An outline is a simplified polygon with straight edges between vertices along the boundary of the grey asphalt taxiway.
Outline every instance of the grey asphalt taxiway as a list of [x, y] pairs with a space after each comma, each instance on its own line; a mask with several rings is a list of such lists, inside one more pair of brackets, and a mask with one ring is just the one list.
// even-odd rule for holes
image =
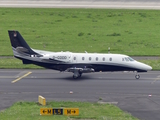
[[[83, 74], [81, 78], [76, 80], [72, 78], [72, 73], [61, 72], [50, 70], [35, 70], [21, 69], [23, 70], [15, 69], [0, 69], [0, 110], [10, 107], [14, 102], [21, 101], [38, 101], [38, 95], [41, 95], [45, 97], [48, 102], [53, 100], [60, 101], [80, 101], [97, 102], [100, 100], [103, 102], [107, 102], [112, 103], [116, 105], [121, 108], [121, 109], [130, 113], [134, 116], [142, 120], [156, 120], [160, 119], [160, 71], [150, 71], [146, 73], [140, 73], [141, 78], [138, 80], [135, 79], [135, 74], [131, 72], [103, 72]], [[70, 92], [74, 92], [71, 94]]]

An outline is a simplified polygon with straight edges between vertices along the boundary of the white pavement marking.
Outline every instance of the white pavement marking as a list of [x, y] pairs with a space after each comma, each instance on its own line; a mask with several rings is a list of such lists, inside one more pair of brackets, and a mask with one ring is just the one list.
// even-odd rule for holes
[[150, 83], [153, 84], [158, 80], [160, 80], [160, 74], [158, 77], [157, 75], [157, 79], [156, 77], [153, 82]]
[[112, 104], [117, 105], [119, 103], [117, 102], [108, 102], [98, 101], [99, 104]]

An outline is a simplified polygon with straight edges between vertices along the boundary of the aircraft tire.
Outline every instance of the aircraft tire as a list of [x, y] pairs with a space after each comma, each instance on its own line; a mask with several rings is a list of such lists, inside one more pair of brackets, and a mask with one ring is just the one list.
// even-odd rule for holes
[[75, 79], [80, 78], [82, 74], [80, 74], [77, 76], [73, 75], [74, 80]]
[[140, 78], [140, 75], [135, 75], [135, 78], [138, 79]]
[[81, 77], [82, 73], [80, 73], [78, 77]]
[[79, 77], [77, 77], [73, 75], [73, 79], [77, 79]]

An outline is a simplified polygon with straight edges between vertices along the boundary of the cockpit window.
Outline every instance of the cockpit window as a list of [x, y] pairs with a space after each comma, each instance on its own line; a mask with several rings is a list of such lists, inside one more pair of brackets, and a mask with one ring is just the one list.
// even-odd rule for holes
[[127, 58], [131, 61], [134, 61], [134, 59], [130, 57]]
[[130, 57], [127, 57], [123, 58], [122, 59], [123, 62], [123, 59], [125, 59], [125, 61], [134, 61], [134, 59]]
[[124, 59], [127, 61], [129, 61], [129, 59], [127, 58]]

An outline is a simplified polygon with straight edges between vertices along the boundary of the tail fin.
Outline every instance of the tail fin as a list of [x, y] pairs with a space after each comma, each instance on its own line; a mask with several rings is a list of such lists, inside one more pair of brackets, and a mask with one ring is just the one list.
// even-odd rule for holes
[[12, 47], [14, 55], [14, 56], [19, 55], [17, 56], [22, 55], [26, 55], [24, 56], [28, 55], [26, 56], [35, 55], [39, 55], [37, 53], [33, 51], [25, 41], [21, 35], [18, 31], [8, 30], [10, 31], [8, 31]]

